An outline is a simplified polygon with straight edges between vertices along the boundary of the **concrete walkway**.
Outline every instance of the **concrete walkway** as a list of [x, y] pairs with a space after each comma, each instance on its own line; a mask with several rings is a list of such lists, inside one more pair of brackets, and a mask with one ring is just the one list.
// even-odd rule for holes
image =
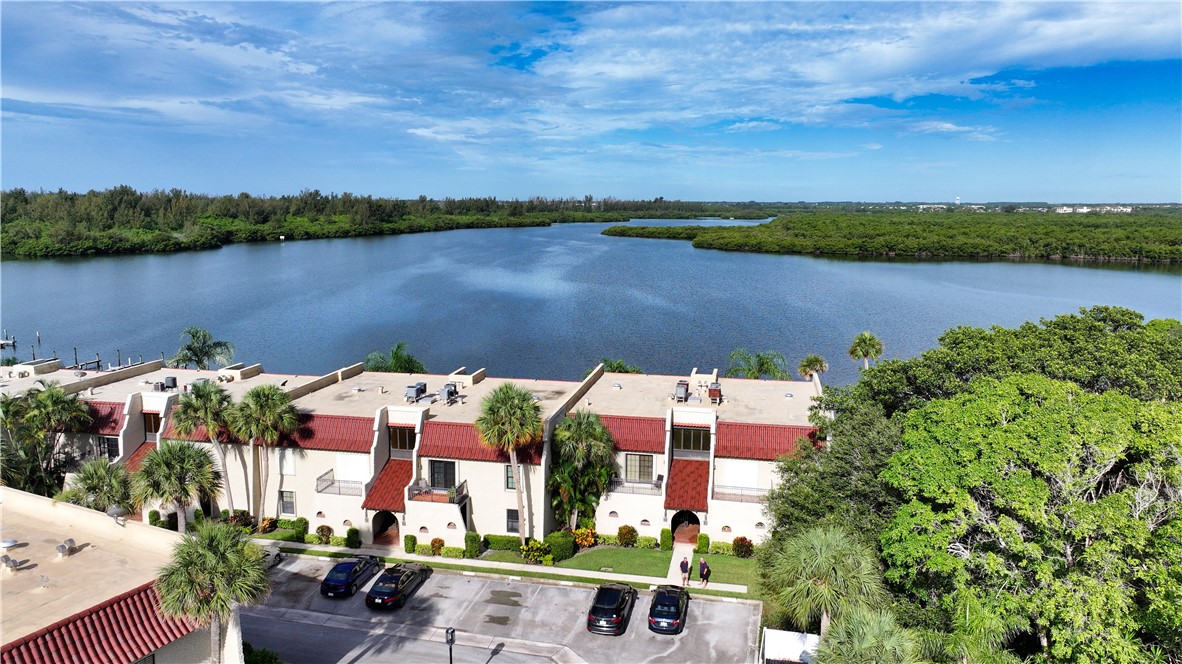
[[[366, 546], [356, 549], [326, 545], [312, 545], [263, 539], [253, 539], [255, 543], [265, 547], [275, 545], [289, 548], [326, 550], [363, 555], [373, 555], [423, 563], [429, 565], [433, 563], [460, 565], [483, 570], [488, 573], [517, 579], [516, 572], [541, 573], [583, 579], [592, 584], [604, 581], [612, 581], [647, 584], [651, 587], [664, 584], [680, 585], [681, 578], [679, 565], [682, 557], [689, 557], [691, 564], [691, 578], [697, 579], [697, 561], [693, 553], [694, 545], [675, 543], [669, 572], [665, 578], [537, 565], [488, 561], [480, 559], [455, 559], [404, 553], [401, 547]], [[707, 589], [735, 593], [747, 593], [747, 585], [711, 583]], [[696, 582], [691, 580], [690, 589], [697, 587]]]

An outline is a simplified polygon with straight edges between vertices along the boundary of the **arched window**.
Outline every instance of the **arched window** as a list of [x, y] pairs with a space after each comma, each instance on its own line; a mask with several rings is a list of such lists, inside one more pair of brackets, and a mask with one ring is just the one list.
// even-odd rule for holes
[[649, 526], [651, 525], [649, 520], [645, 519], [640, 522], [641, 527], [642, 526]]
[[732, 530], [730, 526], [723, 526], [721, 530], [724, 533], [728, 533], [732, 532]]
[[761, 529], [761, 530], [765, 528], [765, 526], [764, 522], [758, 522], [754, 525], [756, 529]]
[[423, 526], [424, 527], [420, 527], [419, 532], [421, 534], [426, 534], [429, 532], [427, 527]]
[[353, 524], [352, 524], [351, 520], [345, 519], [347, 520], [344, 520], [342, 525], [345, 527], [352, 527]]
[[615, 511], [610, 511], [608, 515], [610, 519], [611, 518], [618, 518], [618, 513]]
[[449, 522], [447, 525], [447, 529], [456, 529], [457, 525], [453, 522]]

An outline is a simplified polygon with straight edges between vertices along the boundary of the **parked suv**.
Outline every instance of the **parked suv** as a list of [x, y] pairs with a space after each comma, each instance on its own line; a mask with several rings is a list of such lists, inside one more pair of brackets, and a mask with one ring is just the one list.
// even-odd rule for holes
[[381, 570], [380, 560], [376, 556], [368, 555], [355, 558], [334, 565], [322, 582], [320, 588], [320, 593], [328, 597], [353, 596], [361, 586]]
[[684, 629], [690, 597], [688, 590], [682, 586], [670, 585], [660, 585], [655, 591], [650, 608], [648, 620], [648, 628], [654, 632], [668, 634], [678, 634]]
[[587, 617], [587, 628], [590, 632], [613, 635], [622, 634], [625, 630], [637, 597], [637, 591], [629, 585], [614, 583], [607, 583], [600, 586], [597, 591], [591, 608]]

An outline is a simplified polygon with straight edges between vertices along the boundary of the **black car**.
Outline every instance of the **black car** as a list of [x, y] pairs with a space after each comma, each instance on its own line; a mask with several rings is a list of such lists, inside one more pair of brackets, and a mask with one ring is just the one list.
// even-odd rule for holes
[[596, 593], [594, 601], [587, 617], [587, 629], [592, 632], [604, 634], [617, 635], [622, 634], [625, 630], [637, 596], [637, 591], [629, 585], [614, 583], [607, 583], [600, 586]]
[[332, 597], [354, 595], [362, 585], [380, 571], [381, 567], [380, 561], [376, 556], [368, 555], [355, 558], [336, 564], [321, 583], [320, 594]]
[[682, 586], [668, 585], [657, 586], [650, 608], [648, 622], [649, 629], [654, 632], [669, 634], [679, 634], [684, 628], [690, 597], [688, 590]]
[[366, 598], [366, 605], [371, 608], [399, 608], [404, 606], [410, 595], [422, 585], [432, 572], [431, 568], [417, 563], [400, 563], [387, 568], [375, 582], [368, 592]]

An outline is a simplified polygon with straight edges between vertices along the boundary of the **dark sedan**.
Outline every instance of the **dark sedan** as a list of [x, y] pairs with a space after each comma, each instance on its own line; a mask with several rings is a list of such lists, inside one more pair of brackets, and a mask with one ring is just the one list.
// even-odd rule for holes
[[417, 563], [400, 563], [387, 568], [375, 582], [368, 592], [366, 598], [366, 605], [371, 608], [400, 608], [404, 606], [410, 595], [422, 585], [432, 572], [431, 568]]
[[380, 571], [381, 565], [379, 558], [371, 556], [362, 556], [335, 564], [321, 584], [319, 592], [323, 595], [333, 597], [354, 595], [362, 585]]
[[690, 597], [688, 590], [682, 586], [668, 585], [661, 585], [656, 590], [650, 608], [648, 623], [649, 629], [654, 632], [668, 634], [679, 634], [684, 628]]
[[593, 604], [587, 616], [587, 628], [590, 632], [613, 635], [622, 634], [625, 630], [637, 596], [637, 591], [630, 586], [616, 583], [605, 583], [598, 588]]

